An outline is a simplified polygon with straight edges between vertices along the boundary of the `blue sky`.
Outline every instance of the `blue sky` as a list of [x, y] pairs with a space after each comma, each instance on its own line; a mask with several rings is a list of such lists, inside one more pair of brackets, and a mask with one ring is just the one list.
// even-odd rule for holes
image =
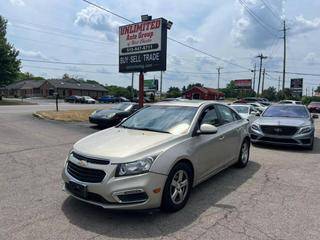
[[[277, 87], [279, 74], [270, 72], [282, 69], [282, 57], [283, 53], [281, 35], [281, 18], [286, 18], [290, 29], [288, 33], [287, 71], [295, 72], [320, 73], [320, 12], [320, 0], [242, 0], [246, 5], [267, 27], [262, 27], [237, 0], [200, 0], [196, 1], [168, 0], [155, 1], [146, 0], [132, 1], [126, 0], [108, 1], [97, 0], [93, 2], [135, 21], [140, 21], [140, 15], [148, 13], [154, 17], [164, 17], [174, 23], [169, 36], [214, 55], [251, 69], [257, 60], [255, 56], [261, 52], [269, 57], [265, 62], [266, 70], [269, 74], [264, 85]], [[123, 20], [95, 8], [80, 0], [70, 0], [66, 1], [56, 0], [45, 1], [41, 0], [0, 0], [0, 14], [9, 20], [8, 38], [20, 52], [20, 58], [29, 59], [86, 63], [97, 63], [118, 64], [118, 26], [127, 23]], [[225, 86], [230, 80], [241, 78], [251, 78], [253, 74], [246, 70], [201, 54], [168, 40], [168, 60], [167, 71], [164, 75], [164, 89], [173, 86], [181, 87], [189, 83], [200, 82], [209, 87], [217, 87], [217, 74], [197, 74], [200, 73], [215, 73], [218, 66], [222, 66], [221, 85]], [[66, 72], [74, 76], [97, 80], [104, 84], [130, 85], [131, 79], [131, 74], [119, 74], [117, 66], [97, 66], [63, 65], [29, 62], [22, 62], [23, 70], [49, 78], [61, 77]], [[304, 76], [305, 82], [304, 86], [310, 89], [320, 83], [320, 77]], [[159, 78], [159, 72], [147, 73], [146, 78]], [[291, 77], [300, 77], [295, 75], [287, 75], [287, 87]], [[136, 74], [135, 83], [136, 88], [138, 82]]]

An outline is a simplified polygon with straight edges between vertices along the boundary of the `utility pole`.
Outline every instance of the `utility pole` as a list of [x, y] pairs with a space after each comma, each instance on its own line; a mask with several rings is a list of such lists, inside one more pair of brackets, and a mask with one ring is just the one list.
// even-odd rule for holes
[[285, 84], [286, 68], [286, 30], [287, 32], [288, 28], [286, 28], [286, 22], [284, 19], [283, 24], [283, 37], [284, 43], [283, 47], [284, 45], [283, 61], [283, 73], [282, 86], [282, 90], [283, 92], [285, 88]]
[[258, 85], [257, 95], [259, 95], [260, 91], [261, 74], [262, 68], [262, 63], [263, 59], [266, 59], [267, 57], [268, 56], [264, 56], [261, 52], [261, 54], [255, 57], [260, 58], [259, 74]]
[[265, 67], [263, 70], [262, 86], [261, 94], [264, 90], [264, 86], [265, 78]]
[[306, 96], [308, 96], [308, 88], [306, 88]]
[[312, 90], [311, 94], [312, 98], [314, 93], [314, 88], [312, 86]]
[[278, 82], [278, 93], [280, 90], [281, 77], [279, 75]]
[[133, 88], [134, 80], [134, 73], [132, 73], [131, 86], [131, 101], [133, 101], [134, 97], [134, 92]]
[[220, 70], [223, 69], [223, 68], [219, 66], [217, 69], [218, 71], [218, 91], [220, 88]]
[[253, 83], [252, 87], [253, 91], [255, 90], [255, 86], [256, 72], [256, 62], [254, 65], [254, 69], [250, 71], [253, 72]]
[[160, 100], [162, 97], [162, 85], [163, 75], [163, 71], [161, 71], [160, 74]]

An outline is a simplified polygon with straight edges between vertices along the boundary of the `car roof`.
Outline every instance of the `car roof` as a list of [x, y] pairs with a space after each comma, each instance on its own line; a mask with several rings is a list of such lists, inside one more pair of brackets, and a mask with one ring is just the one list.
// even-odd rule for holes
[[190, 107], [199, 107], [203, 105], [208, 105], [213, 103], [226, 104], [214, 101], [210, 101], [206, 100], [207, 101], [201, 100], [180, 100], [178, 101], [169, 101], [159, 102], [152, 105], [159, 106], [173, 106]]

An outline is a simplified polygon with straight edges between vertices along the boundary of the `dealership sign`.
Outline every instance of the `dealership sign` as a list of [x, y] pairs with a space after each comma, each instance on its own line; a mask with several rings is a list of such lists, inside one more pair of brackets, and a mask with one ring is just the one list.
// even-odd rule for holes
[[166, 61], [167, 39], [167, 19], [159, 18], [148, 21], [145, 21], [137, 23], [119, 27], [119, 72], [125, 73], [134, 72], [165, 71], [166, 69]]
[[250, 79], [237, 79], [239, 80], [234, 80], [234, 81], [236, 88], [241, 89], [251, 89], [252, 84], [252, 80]]
[[295, 97], [302, 97], [303, 89], [303, 78], [293, 78], [295, 79], [291, 79], [290, 84], [290, 88], [291, 94]]

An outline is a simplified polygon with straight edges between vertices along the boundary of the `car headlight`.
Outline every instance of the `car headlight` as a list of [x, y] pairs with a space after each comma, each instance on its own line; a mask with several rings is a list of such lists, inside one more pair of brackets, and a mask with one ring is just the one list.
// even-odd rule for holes
[[299, 129], [298, 134], [304, 134], [308, 133], [312, 131], [312, 127], [311, 126], [308, 126], [300, 128], [300, 131]]
[[148, 172], [151, 167], [152, 164], [156, 157], [149, 157], [139, 160], [133, 162], [125, 163], [118, 164], [115, 175], [116, 177], [133, 175], [142, 174]]
[[109, 118], [113, 118], [116, 114], [117, 113], [112, 113], [110, 114], [109, 114], [105, 117]]
[[260, 129], [258, 125], [256, 124], [252, 124], [251, 127], [251, 129], [258, 131], [260, 131]]
[[95, 111], [91, 113], [91, 117], [92, 116], [97, 113], [97, 110], [95, 110]]

